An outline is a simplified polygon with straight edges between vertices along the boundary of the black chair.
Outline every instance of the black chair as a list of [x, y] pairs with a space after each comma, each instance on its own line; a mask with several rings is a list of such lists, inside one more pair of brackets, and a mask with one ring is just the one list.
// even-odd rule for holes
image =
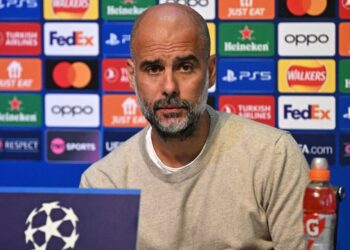
[[334, 243], [334, 249], [336, 249], [338, 225], [339, 216], [339, 204], [345, 197], [345, 191], [343, 187], [341, 186], [335, 186], [333, 187], [337, 203], [336, 212], [336, 224], [335, 228]]

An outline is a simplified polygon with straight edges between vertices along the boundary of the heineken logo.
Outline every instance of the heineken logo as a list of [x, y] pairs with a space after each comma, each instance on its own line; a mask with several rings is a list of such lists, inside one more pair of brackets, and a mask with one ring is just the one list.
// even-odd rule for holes
[[12, 94], [1, 94], [0, 99], [0, 126], [3, 125], [9, 126], [14, 125], [24, 125], [41, 126], [41, 99], [40, 95], [31, 94], [25, 95], [27, 94], [10, 95]]
[[137, 0], [106, 0], [102, 1], [102, 15], [104, 19], [109, 20], [134, 20], [134, 19], [148, 8], [153, 5], [155, 5], [155, 0], [141, 0], [143, 1]]
[[222, 23], [219, 27], [219, 46], [220, 54], [226, 56], [273, 56], [274, 52], [274, 32], [273, 25], [266, 23], [245, 24], [239, 23]]

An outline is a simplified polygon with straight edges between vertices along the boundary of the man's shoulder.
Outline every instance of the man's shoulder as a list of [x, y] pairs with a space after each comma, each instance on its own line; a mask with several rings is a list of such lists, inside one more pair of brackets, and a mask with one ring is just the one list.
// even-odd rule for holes
[[266, 140], [270, 142], [273, 140], [277, 140], [284, 135], [289, 134], [289, 132], [273, 127], [269, 125], [242, 117], [234, 114], [230, 114], [221, 112], [218, 112], [218, 120], [219, 120], [218, 124], [222, 131], [221, 132], [225, 134], [231, 134], [233, 133], [240, 136], [240, 137], [256, 139], [262, 140]]
[[104, 157], [94, 163], [85, 170], [83, 174], [83, 178], [94, 180], [100, 180], [99, 182], [106, 182], [110, 181], [114, 177], [121, 176], [129, 164], [130, 166], [129, 161], [133, 161], [137, 159], [139, 155], [139, 149], [140, 139], [144, 131], [142, 130], [131, 137], [109, 153]]

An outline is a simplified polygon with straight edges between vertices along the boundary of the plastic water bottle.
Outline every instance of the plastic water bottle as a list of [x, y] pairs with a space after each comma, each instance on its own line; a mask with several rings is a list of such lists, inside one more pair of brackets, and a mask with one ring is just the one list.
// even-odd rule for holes
[[304, 233], [306, 240], [306, 250], [334, 250], [334, 238], [336, 219], [336, 198], [332, 187], [329, 182], [330, 178], [330, 172], [328, 168], [328, 161], [324, 158], [314, 158], [311, 164], [311, 168], [309, 172], [309, 176], [310, 182], [305, 191], [303, 204], [304, 216]]

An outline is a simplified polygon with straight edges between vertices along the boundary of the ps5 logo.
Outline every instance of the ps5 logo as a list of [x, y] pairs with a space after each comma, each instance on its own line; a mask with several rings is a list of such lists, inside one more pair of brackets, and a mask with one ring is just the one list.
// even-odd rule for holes
[[245, 80], [250, 81], [254, 81], [258, 80], [263, 81], [270, 81], [272, 78], [271, 71], [239, 71], [237, 75], [237, 77], [234, 71], [230, 69], [229, 68], [226, 72], [226, 75], [221, 79], [225, 82], [230, 82], [243, 81]]
[[8, 8], [12, 7], [17, 8], [21, 8], [26, 6], [28, 8], [37, 8], [38, 6], [37, 0], [0, 0], [0, 9]]
[[114, 33], [110, 33], [109, 38], [104, 42], [108, 45], [112, 46], [116, 46], [120, 44], [125, 44], [130, 41], [130, 34], [123, 34], [121, 40], [118, 39], [118, 35]]

